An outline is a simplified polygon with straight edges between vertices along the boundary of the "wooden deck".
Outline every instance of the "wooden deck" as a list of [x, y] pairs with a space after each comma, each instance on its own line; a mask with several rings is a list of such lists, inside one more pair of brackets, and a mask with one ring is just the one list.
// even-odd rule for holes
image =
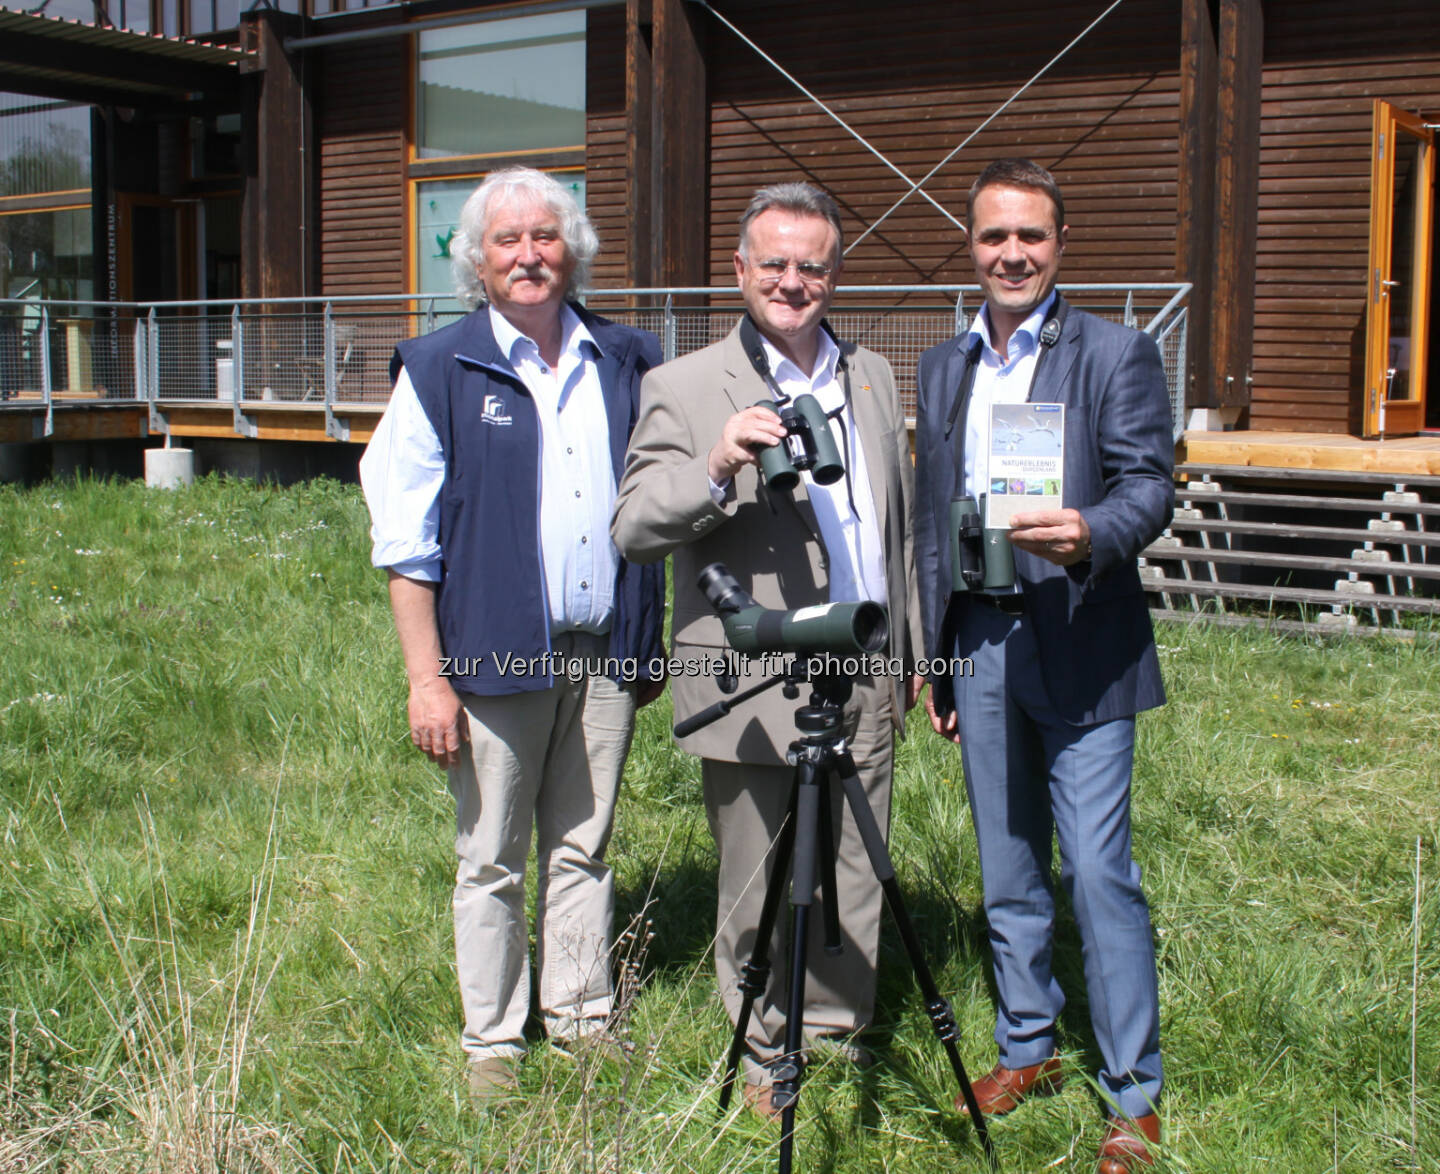
[[[0, 444], [46, 440], [73, 441], [142, 438], [148, 435], [148, 404], [131, 400], [98, 400], [92, 397], [57, 392], [53, 405], [53, 434], [48, 438], [43, 435], [45, 404], [35, 395], [22, 396], [0, 403]], [[324, 403], [307, 402], [244, 401], [241, 410], [256, 425], [256, 440], [322, 442], [328, 441]], [[242, 439], [233, 428], [233, 405], [228, 402], [180, 401], [161, 403], [160, 410], [167, 419], [171, 436], [177, 439], [200, 437]], [[336, 403], [335, 414], [349, 424], [351, 442], [367, 443], [384, 409], [384, 404]]]
[[[1212, 466], [1378, 474], [1399, 478], [1440, 475], [1440, 435], [1374, 441], [1329, 434], [1261, 431], [1210, 432], [1188, 431], [1176, 447], [1177, 474], [1185, 475], [1187, 466]], [[80, 440], [146, 436], [147, 404], [130, 400], [98, 400], [94, 397], [59, 392], [53, 404], [54, 440]], [[324, 403], [246, 401], [241, 408], [257, 424], [259, 440], [326, 441]], [[232, 407], [229, 402], [179, 401], [161, 403], [173, 437], [237, 437], [232, 424]], [[0, 443], [43, 440], [44, 403], [32, 393], [0, 403]], [[351, 442], [367, 443], [385, 405], [377, 403], [336, 403], [335, 413], [349, 421]]]
[[1323, 471], [1378, 474], [1401, 478], [1417, 476], [1440, 476], [1440, 436], [1422, 436], [1382, 440], [1364, 440], [1347, 436], [1310, 433], [1257, 431], [1205, 432], [1186, 432], [1176, 451], [1177, 473], [1184, 474], [1186, 465], [1249, 467], [1304, 470], [1312, 474]]

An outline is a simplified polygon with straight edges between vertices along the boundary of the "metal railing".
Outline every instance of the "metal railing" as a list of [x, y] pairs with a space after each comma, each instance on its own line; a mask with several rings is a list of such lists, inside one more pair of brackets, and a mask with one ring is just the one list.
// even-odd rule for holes
[[[256, 435], [251, 412], [261, 406], [291, 404], [325, 409], [327, 436], [348, 440], [347, 407], [386, 404], [390, 393], [389, 362], [396, 341], [438, 328], [463, 314], [448, 294], [395, 295], [322, 298], [136, 303], [0, 299], [0, 406], [45, 404], [44, 435], [51, 435], [55, 402], [146, 400], [153, 432], [167, 432], [166, 408], [173, 405], [213, 404], [230, 407], [237, 435]], [[828, 316], [837, 333], [884, 355], [893, 367], [906, 414], [913, 417], [916, 362], [923, 351], [968, 328], [970, 308], [981, 304], [977, 285], [842, 286]], [[586, 304], [606, 317], [655, 332], [668, 359], [707, 345], [727, 335], [743, 309], [737, 289], [725, 287], [593, 290], [585, 295]], [[1060, 286], [1076, 306], [1145, 331], [1156, 338], [1164, 361], [1177, 437], [1183, 427], [1188, 335], [1188, 282]]]

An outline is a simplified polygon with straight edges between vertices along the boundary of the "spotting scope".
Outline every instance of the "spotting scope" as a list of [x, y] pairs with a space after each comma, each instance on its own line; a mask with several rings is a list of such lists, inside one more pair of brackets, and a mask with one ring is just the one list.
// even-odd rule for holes
[[736, 651], [747, 654], [773, 652], [801, 654], [826, 653], [837, 656], [880, 653], [886, 646], [889, 634], [886, 608], [872, 601], [823, 604], [787, 610], [763, 608], [744, 590], [722, 562], [707, 565], [699, 575], [698, 586], [722, 620], [727, 640]]

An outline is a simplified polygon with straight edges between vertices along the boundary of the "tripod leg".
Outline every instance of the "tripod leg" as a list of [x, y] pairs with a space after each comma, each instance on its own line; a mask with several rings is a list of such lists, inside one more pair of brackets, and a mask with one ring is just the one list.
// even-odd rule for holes
[[797, 762], [796, 813], [796, 837], [791, 881], [792, 935], [789, 963], [790, 981], [785, 1038], [785, 1052], [773, 1066], [772, 1106], [782, 1112], [782, 1129], [779, 1158], [779, 1174], [790, 1174], [793, 1152], [794, 1123], [804, 1065], [803, 1038], [809, 914], [815, 892], [817, 837], [821, 789], [814, 763], [803, 757]]
[[770, 984], [770, 945], [795, 841], [798, 783], [793, 782], [786, 816], [777, 839], [764, 901], [757, 927], [755, 942], [750, 958], [743, 966], [740, 990], [742, 1001], [733, 1033], [724, 1077], [721, 1086], [719, 1107], [722, 1114], [727, 1111], [755, 1000], [762, 997]]
[[875, 875], [897, 924], [936, 1035], [944, 1048], [991, 1168], [998, 1171], [998, 1164], [985, 1120], [980, 1110], [957, 1048], [959, 1034], [950, 1005], [937, 988], [904, 903], [889, 852], [856, 772], [853, 757], [847, 750], [835, 755], [835, 766]]
[[819, 849], [818, 864], [820, 876], [820, 905], [825, 929], [824, 948], [827, 955], [836, 956], [843, 952], [839, 913], [839, 905], [836, 895], [836, 844], [831, 803], [831, 791], [828, 772], [820, 775], [819, 800]]

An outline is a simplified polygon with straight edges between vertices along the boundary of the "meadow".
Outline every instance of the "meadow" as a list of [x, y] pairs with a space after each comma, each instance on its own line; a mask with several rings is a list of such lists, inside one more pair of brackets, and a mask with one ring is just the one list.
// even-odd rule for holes
[[[482, 1116], [466, 1100], [450, 936], [453, 812], [443, 777], [409, 746], [403, 674], [380, 573], [368, 565], [368, 520], [357, 488], [323, 480], [287, 489], [208, 478], [181, 492], [96, 480], [0, 489], [0, 1030], [0, 1172], [446, 1171], [644, 1174], [773, 1170], [777, 1130], [736, 1107], [720, 1117], [715, 1092], [729, 1033], [709, 966], [715, 862], [699, 799], [698, 767], [670, 743], [668, 697], [642, 712], [610, 855], [618, 880], [620, 1031], [634, 1047], [627, 1059], [574, 1058], [537, 1039], [521, 1070], [522, 1097]], [[1306, 640], [1250, 628], [1168, 623], [1156, 629], [1172, 701], [1140, 721], [1134, 831], [1157, 934], [1166, 1074], [1164, 1170], [1194, 1172], [1440, 1170], [1440, 737], [1440, 645], [1426, 638]], [[976, 1138], [950, 1107], [955, 1092], [892, 926], [883, 938], [875, 1065], [860, 1072], [835, 1060], [812, 1067], [802, 1094], [796, 1170], [833, 1172], [985, 1170]], [[972, 1077], [993, 1062], [993, 1013], [974, 843], [956, 755], [912, 718], [898, 761], [892, 844], [904, 893], [940, 987], [953, 1001]], [[1063, 910], [1056, 968], [1071, 1000], [1062, 1026], [1067, 1088], [991, 1126], [1004, 1171], [1089, 1170], [1103, 1129], [1076, 933]]]

